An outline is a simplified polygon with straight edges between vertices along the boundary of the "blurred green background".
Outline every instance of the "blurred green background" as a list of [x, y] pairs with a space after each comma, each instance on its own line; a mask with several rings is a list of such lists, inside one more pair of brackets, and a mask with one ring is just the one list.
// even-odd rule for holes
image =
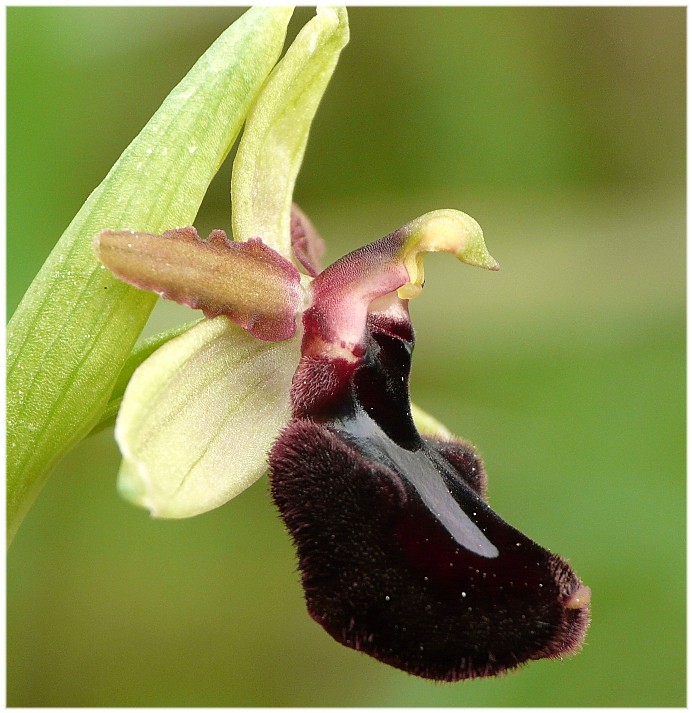
[[[314, 125], [295, 197], [329, 241], [329, 261], [431, 209], [455, 206], [482, 223], [490, 251], [503, 265], [499, 274], [470, 269], [440, 255], [428, 259], [426, 293], [411, 305], [418, 336], [412, 381], [413, 399], [479, 447], [489, 470], [491, 503], [502, 516], [542, 544], [566, 556], [593, 591], [593, 622], [582, 653], [570, 660], [537, 662], [502, 678], [444, 685], [418, 680], [334, 643], [305, 613], [293, 551], [268, 495], [266, 478], [218, 511], [186, 521], [156, 521], [118, 498], [114, 488], [119, 456], [110, 431], [83, 442], [59, 465], [27, 518], [7, 557], [7, 703], [16, 706], [685, 706], [685, 8], [352, 8], [350, 10], [352, 35]], [[7, 8], [8, 308], [9, 315], [72, 216], [178, 80], [241, 10], [237, 8], [14, 8]], [[201, 232], [229, 226], [229, 162], [212, 185], [196, 223]], [[159, 304], [146, 333], [191, 318], [184, 309]], [[313, 12], [301, 7], [290, 26], [293, 35]]]

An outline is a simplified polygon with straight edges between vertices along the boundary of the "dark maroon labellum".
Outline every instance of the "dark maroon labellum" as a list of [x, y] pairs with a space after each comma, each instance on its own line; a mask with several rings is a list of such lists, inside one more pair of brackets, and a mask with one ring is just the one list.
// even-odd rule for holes
[[[329, 346], [322, 355], [312, 346], [304, 353], [292, 384], [294, 418], [280, 436], [270, 454], [272, 496], [296, 545], [308, 609], [312, 617], [337, 641], [414, 675], [444, 681], [494, 675], [533, 659], [562, 656], [578, 650], [588, 625], [590, 593], [565, 561], [543, 548], [501, 519], [486, 503], [486, 478], [482, 462], [468, 443], [420, 437], [411, 416], [408, 384], [414, 338], [404, 302], [400, 308], [368, 315], [364, 341], [353, 351], [353, 358]], [[308, 314], [304, 347], [312, 336]]]

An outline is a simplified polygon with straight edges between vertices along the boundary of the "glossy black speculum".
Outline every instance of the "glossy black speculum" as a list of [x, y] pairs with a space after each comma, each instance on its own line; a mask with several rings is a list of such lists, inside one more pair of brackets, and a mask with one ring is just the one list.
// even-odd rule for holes
[[469, 443], [420, 437], [411, 417], [408, 384], [414, 338], [410, 324], [376, 315], [368, 318], [365, 353], [355, 364], [344, 359], [303, 358], [293, 383], [294, 418], [281, 435], [270, 455], [272, 495], [297, 547], [302, 581], [310, 614], [335, 640], [419, 677], [448, 681], [496, 674], [532, 659], [561, 656], [578, 649], [588, 624], [588, 592], [566, 562], [503, 521], [485, 502], [486, 480], [482, 462]]

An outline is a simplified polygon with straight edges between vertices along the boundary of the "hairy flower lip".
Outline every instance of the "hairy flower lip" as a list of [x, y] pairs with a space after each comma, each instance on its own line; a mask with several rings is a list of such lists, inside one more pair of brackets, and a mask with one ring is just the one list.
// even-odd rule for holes
[[565, 608], [570, 609], [587, 609], [590, 605], [592, 592], [590, 587], [582, 584], [576, 588], [576, 589], [564, 603]]
[[[496, 562], [458, 551], [432, 518], [421, 531], [420, 522], [407, 519], [417, 513], [421, 501], [404, 481], [392, 477], [392, 470], [369, 459], [331, 426], [306, 419], [294, 419], [271, 452], [272, 492], [297, 547], [308, 609], [312, 617], [337, 641], [410, 673], [435, 680], [452, 681], [500, 673], [533, 659], [561, 657], [579, 650], [588, 622], [588, 608], [570, 609], [561, 604], [561, 589], [581, 586], [565, 562], [521, 536], [524, 553], [518, 563], [502, 574], [516, 556], [512, 549], [516, 531], [506, 524], [507, 544], [496, 565], [488, 570], [480, 564]], [[539, 577], [528, 591], [521, 574], [539, 553]], [[429, 558], [436, 551], [437, 563]]]
[[[318, 315], [329, 314], [320, 303], [329, 280], [325, 278], [314, 292], [313, 310], [304, 321], [303, 356], [292, 383], [293, 419], [280, 436], [270, 454], [272, 495], [297, 547], [306, 603], [311, 616], [337, 641], [409, 673], [434, 680], [451, 681], [498, 674], [531, 660], [566, 656], [579, 650], [589, 623], [589, 591], [565, 561], [536, 543], [501, 519], [486, 503], [485, 469], [472, 448], [453, 439], [446, 441], [420, 437], [411, 417], [408, 382], [414, 335], [405, 301], [393, 294], [381, 295], [367, 304], [360, 340], [349, 353], [349, 340], [324, 340]], [[327, 299], [349, 298], [347, 284], [339, 284], [338, 295], [327, 294]]]

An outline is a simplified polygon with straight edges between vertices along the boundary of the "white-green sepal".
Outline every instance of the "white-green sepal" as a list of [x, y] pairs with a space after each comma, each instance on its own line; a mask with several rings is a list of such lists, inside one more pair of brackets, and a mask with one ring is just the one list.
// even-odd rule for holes
[[223, 504], [244, 490], [267, 471], [266, 455], [272, 443], [291, 416], [289, 389], [300, 355], [300, 339], [295, 337], [281, 342], [260, 341], [222, 317], [204, 320], [159, 349], [137, 369], [128, 385], [116, 423], [115, 435], [123, 456], [118, 482], [119, 492], [129, 500], [149, 510], [153, 517], [182, 518], [206, 512]]
[[456, 438], [447, 427], [430, 414], [411, 402], [411, 414], [417, 429], [424, 436], [432, 437], [444, 440], [452, 440]]
[[270, 75], [248, 116], [233, 167], [231, 190], [233, 239], [243, 241], [258, 236], [269, 246], [288, 259], [292, 259], [290, 225], [294, 184], [303, 159], [310, 127], [319, 104], [335, 68], [341, 50], [349, 40], [348, 16], [345, 8], [318, 7], [316, 15], [303, 28]]

